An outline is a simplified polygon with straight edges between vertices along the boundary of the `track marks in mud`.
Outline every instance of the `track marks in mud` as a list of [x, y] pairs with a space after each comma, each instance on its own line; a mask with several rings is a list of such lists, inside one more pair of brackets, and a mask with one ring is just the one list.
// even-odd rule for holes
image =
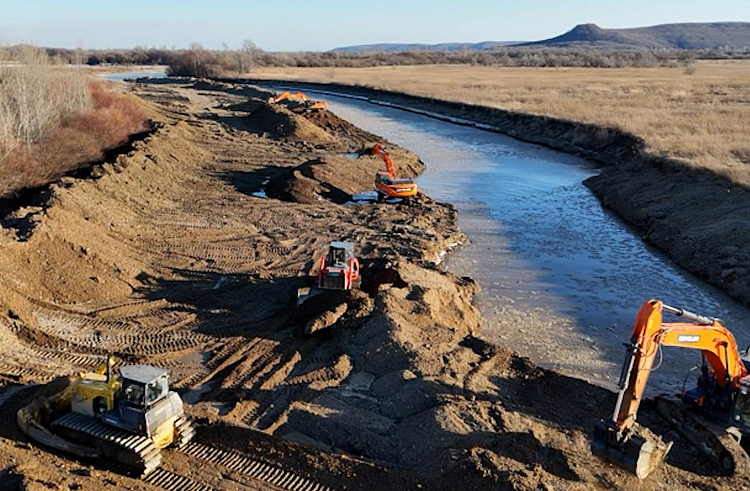
[[168, 491], [217, 491], [212, 487], [207, 485], [193, 480], [186, 477], [169, 471], [162, 468], [158, 468], [147, 476], [144, 481], [154, 486], [157, 486]]
[[309, 480], [287, 470], [256, 461], [238, 452], [219, 449], [215, 447], [208, 446], [197, 443], [190, 443], [182, 452], [198, 459], [223, 467], [232, 473], [236, 473], [251, 479], [266, 482], [282, 490], [295, 491], [333, 491], [327, 487]]

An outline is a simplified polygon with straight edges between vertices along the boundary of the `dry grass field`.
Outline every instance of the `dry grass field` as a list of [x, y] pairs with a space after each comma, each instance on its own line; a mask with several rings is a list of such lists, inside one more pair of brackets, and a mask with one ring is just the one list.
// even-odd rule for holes
[[517, 68], [443, 65], [355, 68], [258, 68], [249, 75], [255, 78], [283, 79], [353, 84], [442, 99], [622, 128], [645, 139], [651, 152], [683, 160], [693, 166], [711, 168], [739, 183], [750, 185], [750, 61], [700, 61], [688, 68]]

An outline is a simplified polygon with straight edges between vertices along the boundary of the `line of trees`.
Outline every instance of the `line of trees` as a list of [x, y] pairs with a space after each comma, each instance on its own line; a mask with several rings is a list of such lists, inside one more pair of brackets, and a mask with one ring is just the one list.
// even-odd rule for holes
[[[750, 58], [750, 49], [683, 50], [665, 49], [654, 50], [634, 49], [554, 48], [534, 47], [508, 47], [485, 50], [384, 52], [265, 52], [250, 41], [245, 41], [239, 49], [231, 49], [225, 45], [221, 50], [208, 50], [196, 43], [186, 50], [140, 47], [129, 50], [96, 50], [47, 48], [46, 52], [52, 62], [63, 64], [114, 65], [164, 65], [172, 67], [172, 74], [207, 76], [219, 74], [247, 73], [254, 67], [360, 67], [406, 65], [445, 64], [522, 67], [584, 67], [607, 68], [630, 67], [683, 66], [686, 60], [703, 59], [723, 59]], [[24, 45], [5, 48], [4, 58], [15, 59], [24, 52]]]

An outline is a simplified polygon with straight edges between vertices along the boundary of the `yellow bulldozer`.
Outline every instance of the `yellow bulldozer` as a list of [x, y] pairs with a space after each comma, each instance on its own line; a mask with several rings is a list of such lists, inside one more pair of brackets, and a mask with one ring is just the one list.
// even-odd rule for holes
[[133, 365], [120, 367], [118, 377], [113, 374], [113, 360], [110, 358], [94, 372], [74, 377], [61, 377], [41, 388], [29, 404], [17, 412], [17, 423], [22, 432], [32, 440], [47, 446], [83, 457], [122, 464], [129, 473], [144, 476], [158, 467], [161, 462], [161, 449], [170, 446], [182, 448], [192, 439], [195, 430], [185, 414], [180, 396], [169, 389], [168, 374], [165, 370], [147, 365]]

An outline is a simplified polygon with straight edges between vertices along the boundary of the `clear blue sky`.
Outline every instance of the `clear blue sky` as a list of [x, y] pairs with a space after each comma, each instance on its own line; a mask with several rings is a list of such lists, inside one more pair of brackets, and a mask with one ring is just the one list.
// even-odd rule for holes
[[323, 50], [346, 45], [386, 42], [421, 42], [535, 40], [558, 35], [580, 23], [592, 22], [604, 27], [631, 27], [673, 22], [750, 21], [750, 0], [467, 0], [457, 1], [429, 0], [307, 0], [267, 0], [3, 0], [0, 4], [0, 43], [29, 42], [43, 46], [74, 47], [80, 40], [86, 48], [129, 48], [137, 45], [183, 47], [197, 41], [210, 48], [219, 48], [223, 41], [235, 48], [246, 38], [268, 51]]

